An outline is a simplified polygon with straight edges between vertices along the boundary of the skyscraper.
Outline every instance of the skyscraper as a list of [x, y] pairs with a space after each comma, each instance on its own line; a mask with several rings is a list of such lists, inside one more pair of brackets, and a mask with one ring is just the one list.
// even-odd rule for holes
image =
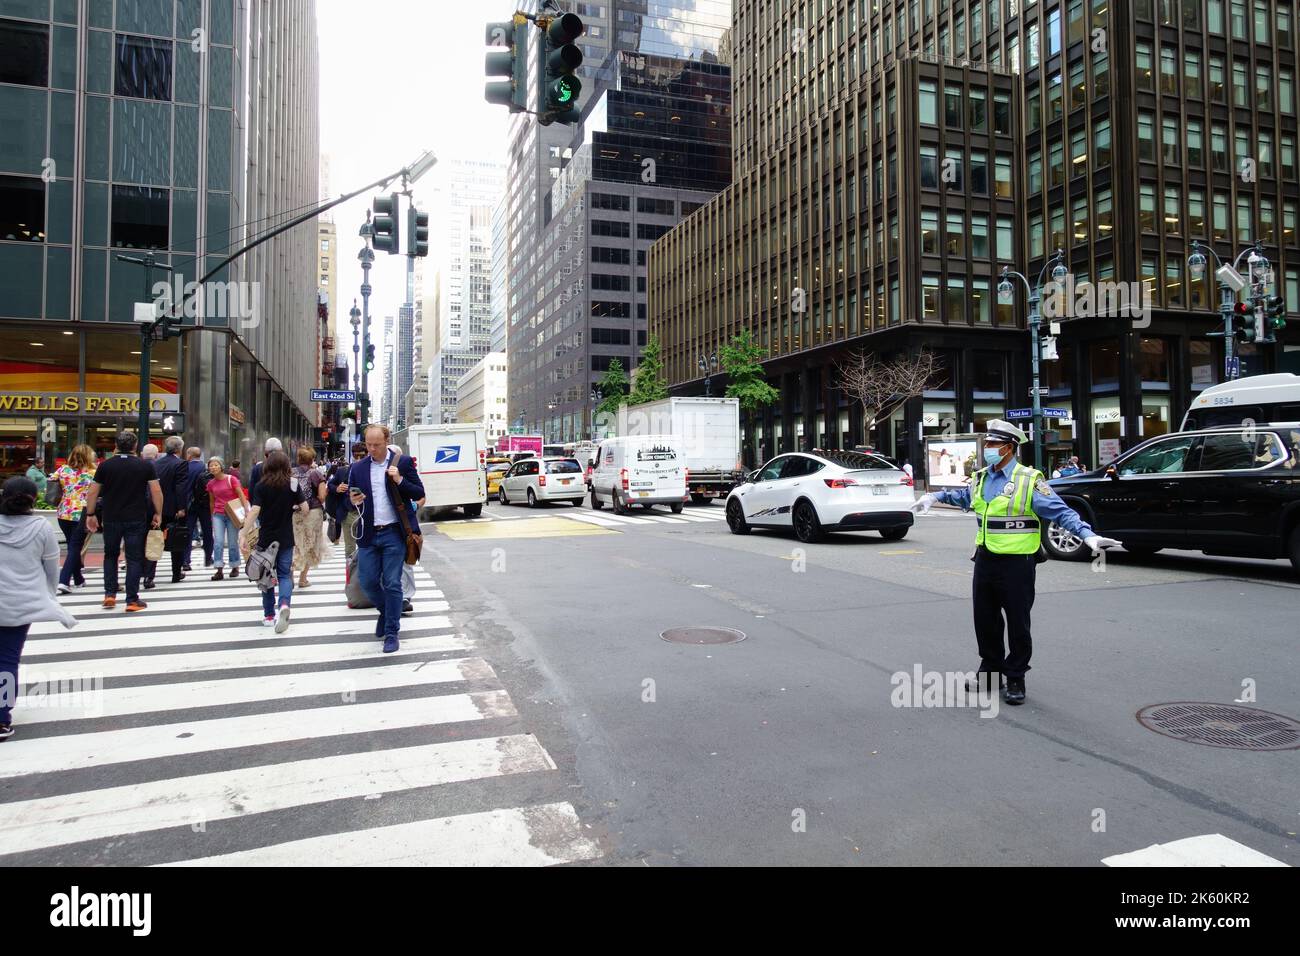
[[[143, 267], [116, 260], [153, 251], [173, 272], [154, 269], [151, 280], [194, 281], [254, 236], [314, 202], [318, 196], [317, 61], [315, 6], [310, 0], [214, 0], [205, 4], [106, 2], [4, 4], [0, 28], [0, 269], [6, 294], [0, 300], [1, 398], [30, 411], [0, 423], [7, 472], [34, 454], [39, 416], [54, 418], [57, 436], [48, 452], [63, 453], [80, 440], [107, 451], [117, 428], [136, 425], [140, 342], [132, 306], [155, 297]], [[316, 410], [307, 400], [321, 373], [320, 351], [306, 346], [318, 336], [317, 230], [306, 224], [269, 242], [217, 273], [186, 325], [200, 329], [152, 346], [151, 406], [185, 413], [187, 440], [215, 453], [249, 459], [269, 433], [291, 442], [308, 440]]]
[[[1193, 395], [1226, 373], [1211, 278], [1194, 280], [1186, 266], [1192, 239], [1212, 244], [1227, 260], [1258, 238], [1291, 310], [1300, 306], [1296, 145], [1294, 3], [1062, 0], [881, 4], [809, 0], [790, 4], [775, 18], [763, 2], [737, 0], [732, 37], [735, 52], [734, 185], [650, 249], [650, 325], [664, 337], [667, 373], [678, 391], [703, 391], [696, 359], [747, 329], [767, 352], [766, 371], [781, 393], [779, 405], [745, 423], [750, 447], [768, 452], [872, 442], [923, 469], [925, 438], [978, 429], [1030, 404], [1026, 290], [1016, 286], [1012, 303], [994, 302], [1004, 265], [1047, 283], [1058, 248], [1073, 296], [1044, 301], [1059, 313], [1058, 359], [1043, 362], [1044, 403], [1063, 411], [1044, 432], [1049, 461], [1069, 454], [1104, 463], [1124, 446], [1174, 427]], [[944, 363], [940, 377], [866, 434], [863, 408], [845, 390], [836, 365], [858, 348], [885, 358], [913, 354], [925, 347]], [[1241, 362], [1249, 372], [1290, 369], [1300, 361], [1295, 345], [1247, 346]], [[1121, 287], [1137, 309], [1100, 311], [1087, 303]]]

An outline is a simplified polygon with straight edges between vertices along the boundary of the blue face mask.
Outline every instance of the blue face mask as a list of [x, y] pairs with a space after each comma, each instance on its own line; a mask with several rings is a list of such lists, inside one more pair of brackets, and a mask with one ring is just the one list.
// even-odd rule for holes
[[1003, 456], [1002, 452], [995, 448], [985, 448], [983, 454], [984, 461], [988, 466], [993, 467], [997, 465], [1001, 460]]

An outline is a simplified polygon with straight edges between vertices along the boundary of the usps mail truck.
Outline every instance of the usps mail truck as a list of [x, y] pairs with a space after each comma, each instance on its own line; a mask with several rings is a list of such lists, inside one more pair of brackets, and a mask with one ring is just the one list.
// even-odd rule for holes
[[480, 517], [486, 496], [486, 470], [485, 465], [487, 450], [485, 425], [476, 423], [454, 423], [452, 424], [411, 426], [408, 433], [409, 448], [426, 491], [426, 497], [419, 513], [419, 520], [425, 520], [461, 507], [468, 517]]

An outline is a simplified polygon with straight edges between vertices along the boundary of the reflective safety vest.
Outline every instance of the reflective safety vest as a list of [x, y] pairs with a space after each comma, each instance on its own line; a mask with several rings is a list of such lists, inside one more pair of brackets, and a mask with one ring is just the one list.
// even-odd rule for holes
[[1001, 492], [986, 502], [981, 494], [989, 469], [981, 469], [977, 474], [970, 504], [978, 519], [977, 544], [996, 554], [1028, 555], [1037, 553], [1040, 546], [1040, 521], [1031, 508], [1035, 485], [1044, 478], [1042, 473], [1017, 462], [1009, 479]]

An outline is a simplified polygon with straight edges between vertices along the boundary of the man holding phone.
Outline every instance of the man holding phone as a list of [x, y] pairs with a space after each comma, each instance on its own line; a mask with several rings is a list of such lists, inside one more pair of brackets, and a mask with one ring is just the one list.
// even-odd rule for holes
[[397, 508], [405, 509], [408, 525], [418, 527], [413, 502], [423, 498], [425, 491], [413, 461], [409, 456], [392, 454], [388, 448], [390, 433], [386, 426], [373, 424], [365, 428], [363, 437], [368, 455], [351, 466], [347, 479], [349, 501], [357, 513], [361, 533], [357, 538], [359, 579], [362, 588], [379, 613], [375, 636], [384, 640], [384, 653], [397, 652], [403, 597], [402, 579], [406, 550], [403, 522]]

